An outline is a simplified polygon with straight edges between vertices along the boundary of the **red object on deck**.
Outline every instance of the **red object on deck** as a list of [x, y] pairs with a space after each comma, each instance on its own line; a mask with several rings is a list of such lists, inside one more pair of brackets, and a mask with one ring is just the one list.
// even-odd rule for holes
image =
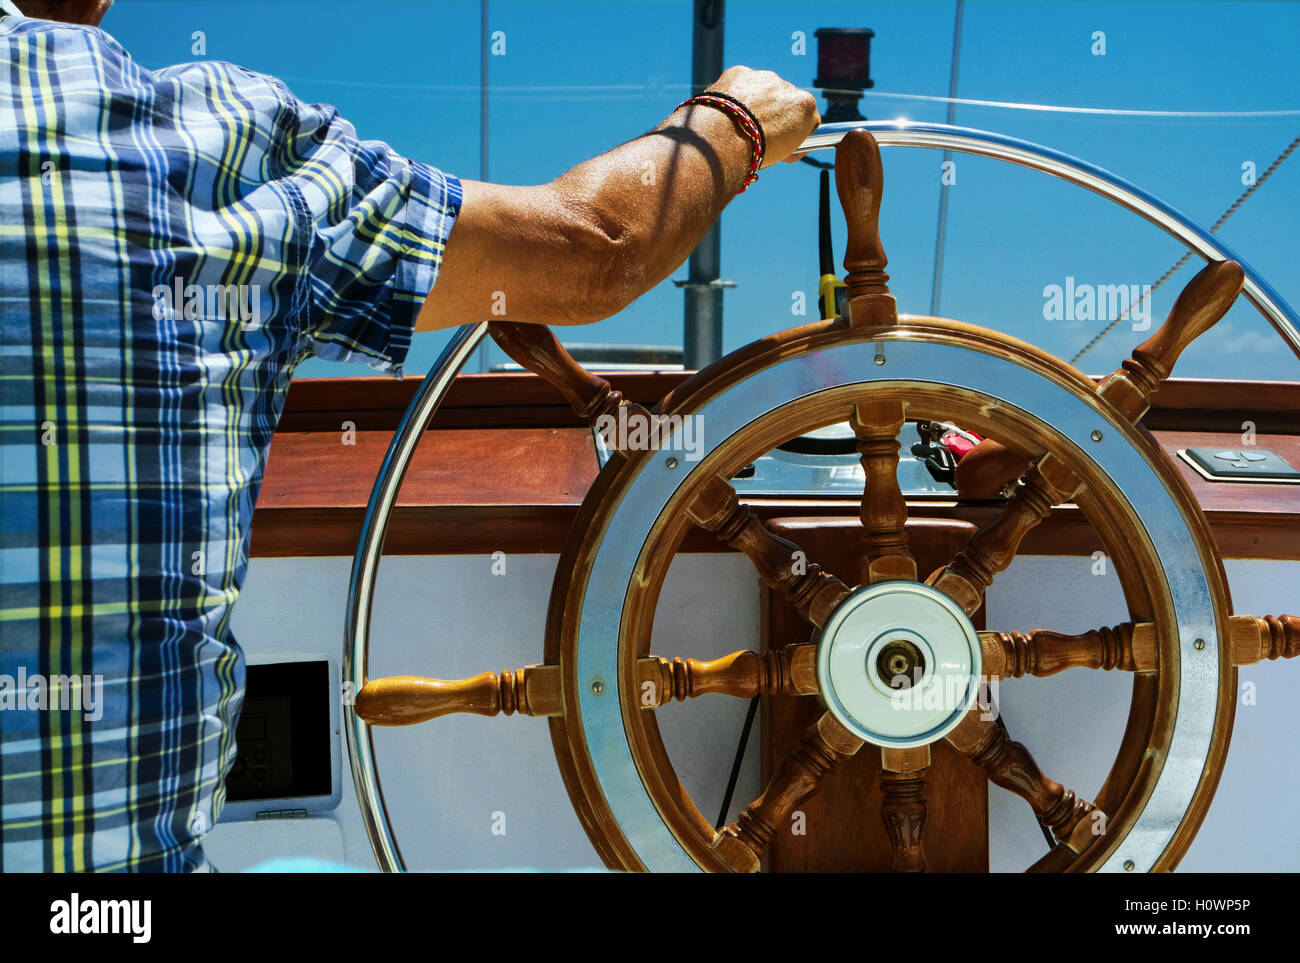
[[[941, 436], [940, 443], [953, 454], [954, 458], [959, 461], [974, 448], [976, 443], [960, 434], [950, 431]], [[982, 440], [981, 436], [971, 433], [976, 438]]]

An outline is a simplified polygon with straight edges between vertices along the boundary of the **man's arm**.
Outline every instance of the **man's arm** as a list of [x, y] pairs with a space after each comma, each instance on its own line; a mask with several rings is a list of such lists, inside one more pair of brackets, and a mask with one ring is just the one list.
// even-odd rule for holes
[[[728, 115], [712, 107], [696, 105], [676, 111], [651, 132], [577, 166], [546, 186], [514, 187], [464, 180], [462, 207], [447, 242], [438, 281], [419, 314], [417, 332], [486, 320], [552, 324], [585, 324], [611, 316], [666, 277], [685, 260], [742, 185], [752, 149]], [[763, 167], [788, 158], [820, 121], [814, 98], [769, 72], [733, 66], [712, 86], [741, 100], [760, 120], [767, 142]]]

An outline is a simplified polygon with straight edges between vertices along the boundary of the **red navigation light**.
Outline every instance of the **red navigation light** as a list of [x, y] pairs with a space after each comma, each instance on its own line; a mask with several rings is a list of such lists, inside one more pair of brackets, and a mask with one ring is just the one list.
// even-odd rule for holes
[[813, 82], [815, 87], [828, 91], [860, 91], [873, 87], [873, 81], [870, 76], [870, 44], [875, 32], [868, 28], [820, 28], [815, 31], [818, 45], [817, 77]]

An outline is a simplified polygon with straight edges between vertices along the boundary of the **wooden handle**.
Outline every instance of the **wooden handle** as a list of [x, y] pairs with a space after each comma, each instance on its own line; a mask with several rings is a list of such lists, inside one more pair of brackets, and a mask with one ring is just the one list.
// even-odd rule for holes
[[1264, 643], [1260, 657], [1272, 660], [1280, 658], [1292, 658], [1300, 656], [1300, 617], [1292, 615], [1267, 616], [1259, 620], [1264, 636]]
[[1300, 656], [1300, 617], [1289, 615], [1259, 617], [1247, 615], [1232, 616], [1229, 622], [1231, 648], [1233, 664], [1238, 666], [1253, 665], [1265, 659], [1294, 658]]
[[553, 716], [561, 714], [558, 665], [537, 665], [511, 672], [489, 672], [467, 679], [450, 681], [408, 676], [398, 676], [368, 681], [356, 696], [355, 708], [358, 715], [371, 725], [395, 726], [415, 724], [449, 714], [461, 712], [490, 716], [518, 713], [531, 716]]
[[1020, 478], [1029, 467], [1029, 460], [990, 439], [983, 439], [956, 464], [955, 485], [960, 495], [972, 498], [992, 498], [999, 494], [1007, 484]]
[[621, 393], [614, 391], [608, 381], [586, 370], [563, 348], [549, 328], [543, 325], [508, 322], [494, 322], [489, 325], [489, 333], [506, 354], [526, 369], [544, 378], [559, 390], [579, 416], [590, 419], [615, 412], [622, 400]]
[[1114, 404], [1132, 421], [1137, 421], [1148, 409], [1151, 397], [1162, 382], [1168, 378], [1181, 353], [1198, 337], [1206, 332], [1226, 314], [1243, 287], [1244, 271], [1236, 261], [1219, 261], [1210, 263], [1193, 278], [1179, 295], [1167, 319], [1157, 332], [1133, 351], [1131, 358], [1124, 361], [1121, 368], [1101, 387], [1102, 395]]
[[879, 215], [883, 186], [883, 170], [877, 142], [868, 131], [857, 129], [847, 133], [836, 148], [836, 184], [847, 226], [848, 238], [844, 263], [847, 274], [845, 280], [850, 307], [850, 324], [855, 326], [897, 322], [897, 308], [887, 286], [889, 276], [885, 271], [887, 259], [879, 234]]

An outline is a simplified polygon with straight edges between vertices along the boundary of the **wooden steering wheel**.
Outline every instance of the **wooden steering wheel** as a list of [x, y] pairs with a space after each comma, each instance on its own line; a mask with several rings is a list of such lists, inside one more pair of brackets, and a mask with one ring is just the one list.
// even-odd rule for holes
[[[690, 377], [650, 411], [630, 402], [572, 360], [544, 326], [493, 323], [490, 333], [511, 358], [555, 384], [583, 418], [647, 429], [624, 432], [580, 508], [552, 587], [543, 664], [456, 681], [398, 677], [366, 681], [356, 697], [355, 713], [371, 725], [408, 725], [454, 712], [548, 716], [557, 760], [580, 820], [607, 866], [630, 870], [757, 871], [771, 842], [831, 769], [869, 742], [880, 747], [882, 813], [896, 871], [925, 870], [926, 777], [931, 745], [944, 739], [1001, 787], [1022, 796], [1056, 842], [1031, 871], [1171, 871], [1183, 855], [1205, 816], [1224, 764], [1232, 727], [1239, 665], [1300, 654], [1300, 618], [1233, 616], [1221, 558], [1194, 495], [1140, 420], [1181, 352], [1225, 314], [1243, 287], [1243, 269], [1234, 261], [1212, 261], [1180, 294], [1165, 324], [1099, 387], [1068, 364], [1016, 338], [956, 321], [896, 313], [877, 227], [883, 174], [876, 141], [867, 130], [853, 130], [837, 146], [836, 180], [850, 235], [845, 261], [849, 317], [806, 325], [755, 342]], [[693, 526], [748, 555], [761, 578], [816, 628], [811, 642], [706, 661], [656, 658], [649, 642], [658, 598], [672, 559]], [[675, 774], [655, 719], [671, 702], [709, 694], [743, 698], [765, 695], [819, 699], [825, 710], [736, 820], [719, 831], [701, 814]], [[857, 588], [830, 575], [743, 505], [729, 480], [755, 459], [792, 438], [847, 420], [853, 429], [865, 474]], [[1009, 566], [1023, 537], [1058, 505], [1072, 500], [1087, 517], [1115, 564], [1131, 620], [1084, 634], [977, 632], [971, 621], [995, 575]], [[1047, 777], [999, 722], [980, 685], [989, 679], [1052, 675], [1071, 667], [1133, 672], [1133, 700], [1121, 747], [1097, 798], [1088, 800]], [[897, 478], [899, 435], [908, 419], [953, 422], [990, 438], [962, 461], [959, 488], [996, 491], [1024, 470], [1000, 517], [977, 532], [957, 556], [933, 573], [919, 572], [908, 547], [907, 508]], [[670, 441], [689, 421], [704, 440], [699, 459], [688, 462]]]

